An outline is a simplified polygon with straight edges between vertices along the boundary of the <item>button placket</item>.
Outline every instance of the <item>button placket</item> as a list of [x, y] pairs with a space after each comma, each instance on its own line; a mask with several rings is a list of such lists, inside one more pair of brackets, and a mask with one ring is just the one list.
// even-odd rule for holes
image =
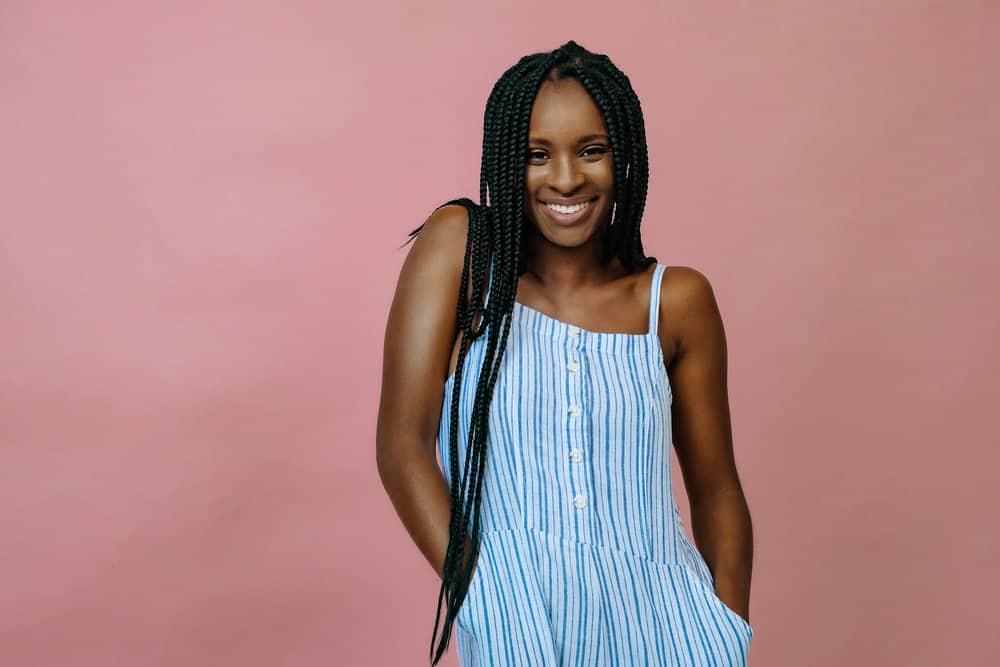
[[579, 511], [587, 507], [587, 498], [584, 492], [587, 487], [586, 467], [578, 465], [584, 460], [584, 446], [587, 435], [586, 422], [583, 418], [584, 407], [582, 398], [584, 375], [581, 371], [581, 328], [568, 324], [568, 343], [562, 371], [566, 375], [569, 401], [566, 412], [570, 421], [569, 435], [570, 433], [568, 456], [570, 463], [570, 476], [574, 494], [569, 500]]

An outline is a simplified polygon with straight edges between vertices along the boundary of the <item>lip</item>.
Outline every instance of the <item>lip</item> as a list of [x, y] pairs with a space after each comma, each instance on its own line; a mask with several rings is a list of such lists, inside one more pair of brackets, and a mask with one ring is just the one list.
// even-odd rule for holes
[[[544, 202], [540, 202], [540, 206], [544, 209], [545, 214], [556, 223], [562, 225], [570, 225], [580, 221], [590, 213], [596, 199], [592, 199], [581, 201], [575, 203], [585, 203], [586, 205], [583, 209], [577, 212], [569, 214], [564, 214], [556, 212]], [[568, 206], [574, 204], [562, 204]]]
[[597, 198], [595, 197], [590, 197], [588, 198], [584, 198], [573, 200], [539, 200], [543, 203], [548, 204], [555, 204], [567, 206], [570, 206], [582, 203], [586, 203]]

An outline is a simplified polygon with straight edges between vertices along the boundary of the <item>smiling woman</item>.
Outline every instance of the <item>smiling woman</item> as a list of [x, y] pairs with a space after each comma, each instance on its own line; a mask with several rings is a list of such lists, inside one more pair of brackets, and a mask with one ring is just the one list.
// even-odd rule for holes
[[[486, 104], [480, 204], [464, 198], [443, 203], [411, 235], [415, 240], [401, 270], [385, 333], [382, 391], [377, 426], [377, 463], [382, 482], [409, 534], [442, 579], [431, 645], [431, 663], [438, 664], [455, 628], [461, 665], [745, 665], [753, 631], [748, 620], [752, 543], [750, 518], [734, 463], [726, 386], [726, 346], [721, 316], [706, 276], [686, 266], [666, 267], [644, 252], [639, 230], [649, 176], [642, 109], [629, 80], [608, 58], [569, 42], [552, 52], [525, 56], [497, 81]], [[675, 499], [671, 474], [671, 444], [679, 455], [699, 547], [687, 537]], [[446, 609], [439, 643], [438, 634], [442, 601]]]

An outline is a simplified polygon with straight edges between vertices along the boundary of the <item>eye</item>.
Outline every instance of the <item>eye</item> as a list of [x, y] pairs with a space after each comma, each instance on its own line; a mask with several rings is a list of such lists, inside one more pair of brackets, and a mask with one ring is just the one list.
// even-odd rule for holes
[[602, 146], [592, 146], [585, 149], [584, 154], [591, 153], [595, 155], [600, 155], [609, 152], [609, 148]]
[[[582, 157], [590, 157], [599, 156], [610, 152], [610, 147], [602, 146], [598, 145], [589, 147], [580, 153]], [[548, 156], [544, 151], [538, 150], [527, 151], [526, 157], [530, 160], [545, 160]]]

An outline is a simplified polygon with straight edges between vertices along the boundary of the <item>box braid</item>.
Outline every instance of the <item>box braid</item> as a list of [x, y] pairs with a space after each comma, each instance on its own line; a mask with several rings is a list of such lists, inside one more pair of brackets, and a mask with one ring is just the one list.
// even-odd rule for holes
[[[644, 255], [640, 227], [648, 187], [648, 157], [641, 106], [628, 78], [606, 55], [593, 53], [571, 40], [555, 50], [525, 56], [503, 73], [492, 89], [485, 108], [479, 205], [467, 198], [453, 199], [438, 207], [459, 203], [468, 211], [469, 230], [457, 307], [457, 326], [461, 339], [451, 401], [449, 438], [451, 503], [450, 536], [445, 558], [430, 653], [431, 665], [437, 665], [449, 643], [453, 624], [468, 591], [479, 549], [481, 493], [486, 459], [489, 408], [508, 337], [518, 281], [526, 269], [526, 223], [523, 212], [526, 151], [533, 102], [541, 83], [574, 77], [584, 86], [604, 116], [611, 142], [616, 199], [604, 247], [604, 261], [617, 256], [627, 271], [641, 270], [658, 260]], [[458, 447], [459, 413], [465, 358], [471, 342], [488, 333], [484, 365], [476, 386], [463, 475], [459, 475]], [[489, 304], [484, 308], [482, 290], [491, 256], [494, 261], [489, 283]], [[435, 647], [443, 599], [447, 606], [439, 644]], [[473, 298], [470, 305], [465, 288], [471, 277]], [[420, 233], [423, 225], [410, 232], [410, 241]], [[476, 313], [483, 314], [478, 328], [474, 328]]]

